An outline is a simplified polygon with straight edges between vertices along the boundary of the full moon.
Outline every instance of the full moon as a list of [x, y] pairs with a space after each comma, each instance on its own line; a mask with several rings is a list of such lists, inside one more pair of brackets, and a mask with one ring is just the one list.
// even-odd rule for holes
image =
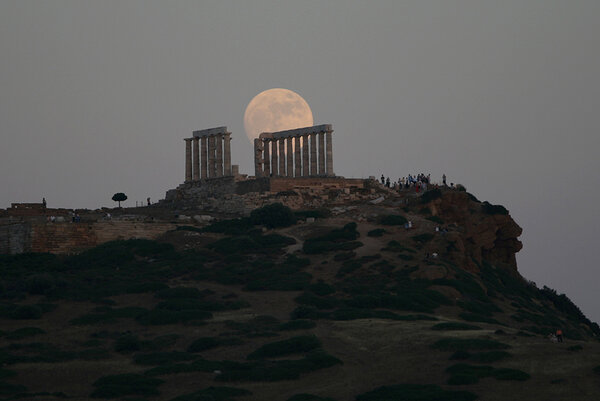
[[244, 115], [244, 125], [247, 136], [251, 141], [259, 136], [263, 132], [273, 132], [311, 126], [313, 125], [313, 117], [312, 112], [307, 102], [299, 95], [291, 90], [280, 88], [273, 88], [262, 92], [257, 95], [251, 100], [246, 109]]

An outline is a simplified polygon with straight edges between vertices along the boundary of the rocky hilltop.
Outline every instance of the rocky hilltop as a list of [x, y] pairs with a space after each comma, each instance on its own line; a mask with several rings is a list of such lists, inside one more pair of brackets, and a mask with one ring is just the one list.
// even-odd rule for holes
[[[26, 253], [0, 256], [0, 399], [56, 400], [60, 399], [199, 400], [367, 401], [372, 400], [597, 400], [600, 365], [599, 326], [589, 321], [567, 297], [527, 281], [518, 272], [514, 255], [522, 248], [518, 238], [522, 231], [503, 206], [482, 202], [464, 190], [437, 187], [420, 195], [412, 191], [393, 191], [372, 182], [354, 190], [286, 191], [247, 195], [243, 203], [257, 202], [252, 213], [224, 214], [210, 202], [200, 208], [184, 203], [113, 212], [111, 224], [124, 218], [146, 224], [164, 224], [163, 232], [150, 239], [123, 239], [85, 247], [77, 254]], [[561, 329], [565, 342], [552, 342], [548, 335]]]

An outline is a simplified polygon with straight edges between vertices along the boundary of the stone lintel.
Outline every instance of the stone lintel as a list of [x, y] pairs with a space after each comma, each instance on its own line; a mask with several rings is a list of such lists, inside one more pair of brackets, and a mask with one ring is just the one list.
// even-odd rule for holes
[[265, 132], [260, 134], [258, 138], [264, 139], [273, 138], [275, 139], [292, 137], [299, 136], [316, 133], [327, 132], [333, 132], [332, 125], [330, 124], [323, 124], [319, 125], [294, 129], [275, 132]]
[[196, 137], [213, 136], [223, 134], [223, 135], [229, 133], [226, 126], [221, 126], [223, 127], [218, 127], [201, 130], [193, 131], [193, 137], [196, 138]]

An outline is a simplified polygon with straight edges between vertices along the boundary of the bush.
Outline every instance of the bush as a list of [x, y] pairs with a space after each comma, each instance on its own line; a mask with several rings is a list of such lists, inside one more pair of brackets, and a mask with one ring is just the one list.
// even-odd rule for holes
[[394, 400], [411, 401], [473, 401], [478, 398], [475, 394], [464, 391], [447, 391], [438, 386], [434, 385], [400, 384], [391, 386], [383, 386], [371, 391], [356, 397], [356, 401], [390, 401]]
[[252, 223], [256, 225], [263, 225], [269, 228], [284, 227], [290, 226], [296, 223], [296, 217], [290, 208], [280, 203], [274, 203], [252, 211], [250, 217]]
[[490, 352], [473, 353], [468, 359], [474, 362], [483, 363], [489, 363], [496, 362], [503, 359], [507, 358], [511, 356], [511, 354], [505, 351], [488, 351]]
[[426, 243], [430, 241], [434, 238], [434, 235], [430, 233], [425, 233], [417, 235], [410, 237], [416, 242], [422, 244]]
[[379, 219], [379, 223], [383, 225], [393, 226], [398, 225], [403, 225], [407, 223], [408, 221], [404, 216], [398, 215], [384, 215], [386, 216], [381, 216]]
[[201, 337], [191, 343], [187, 350], [188, 352], [192, 353], [201, 352], [210, 349], [216, 348], [222, 346], [228, 346], [239, 345], [243, 343], [239, 338], [233, 337]]
[[325, 208], [320, 208], [322, 209], [308, 210], [302, 210], [294, 211], [295, 216], [299, 219], [305, 220], [310, 217], [315, 218], [326, 218], [330, 216], [331, 215], [331, 211], [330, 210]]
[[493, 205], [486, 201], [482, 203], [482, 211], [484, 214], [493, 215], [508, 215], [509, 213], [507, 209], [504, 206], [500, 205]]
[[200, 230], [204, 232], [221, 233], [229, 235], [243, 235], [247, 233], [254, 228], [251, 219], [246, 217], [247, 218], [240, 218], [224, 220], [210, 224]]
[[91, 395], [92, 398], [116, 398], [127, 395], [136, 395], [147, 396], [158, 395], [159, 393], [156, 387], [164, 382], [160, 379], [152, 378], [138, 374], [122, 374], [116, 375], [105, 376], [97, 380], [94, 384], [96, 388]]
[[318, 295], [322, 296], [329, 295], [336, 292], [335, 288], [332, 286], [326, 283], [322, 282], [317, 282], [319, 283], [312, 284], [309, 286], [309, 290], [315, 294]]
[[13, 319], [18, 320], [40, 319], [42, 317], [43, 313], [42, 309], [36, 305], [22, 305], [12, 311], [9, 316]]
[[39, 328], [35, 327], [27, 327], [18, 329], [6, 334], [5, 338], [9, 340], [20, 340], [24, 338], [46, 333], [45, 331]]
[[432, 345], [432, 348], [436, 349], [449, 351], [466, 350], [494, 350], [511, 348], [506, 344], [494, 340], [471, 338], [464, 339], [460, 338], [444, 338], [439, 340]]
[[128, 353], [141, 350], [142, 346], [141, 342], [137, 336], [129, 334], [130, 335], [124, 335], [118, 338], [115, 343], [114, 348], [115, 351], [121, 353]]
[[299, 394], [297, 394], [287, 399], [287, 401], [335, 401], [334, 399], [327, 397], [328, 398], [320, 397], [315, 395], [303, 393]]
[[135, 364], [146, 365], [163, 365], [170, 364], [175, 362], [179, 362], [192, 360], [196, 358], [196, 356], [185, 352], [172, 351], [174, 352], [161, 352], [145, 354], [141, 354], [135, 355], [134, 360]]
[[27, 388], [21, 385], [17, 385], [3, 382], [0, 382], [0, 395], [7, 395], [14, 394], [23, 393]]
[[386, 232], [386, 231], [387, 230], [380, 228], [369, 231], [367, 234], [367, 236], [372, 237], [379, 237], [383, 236]]
[[434, 200], [438, 199], [442, 197], [442, 193], [440, 189], [436, 188], [437, 189], [432, 189], [425, 192], [421, 197], [421, 202], [424, 203], [428, 203]]
[[169, 401], [232, 401], [233, 398], [241, 396], [252, 395], [250, 391], [244, 389], [229, 387], [211, 387], [192, 393], [176, 397]]
[[202, 298], [207, 294], [200, 292], [197, 288], [191, 287], [174, 287], [172, 288], [167, 288], [159, 291], [155, 293], [155, 297], [163, 299], [191, 298]]
[[490, 366], [478, 366], [461, 363], [449, 367], [446, 371], [452, 375], [448, 381], [448, 384], [454, 385], [469, 384], [477, 383], [480, 378], [493, 377], [499, 380], [511, 380], [522, 381], [530, 379], [530, 375], [519, 370], [505, 368], [497, 369]]
[[321, 345], [320, 341], [314, 336], [297, 336], [299, 337], [294, 337], [284, 340], [266, 344], [262, 346], [247, 356], [247, 359], [258, 359], [269, 358], [301, 353], [305, 353], [320, 347]]
[[481, 330], [481, 327], [457, 322], [449, 322], [445, 323], [440, 323], [435, 325], [430, 328], [433, 330], [445, 331], [460, 330]]
[[297, 320], [292, 320], [288, 322], [280, 324], [278, 327], [278, 331], [285, 331], [304, 330], [313, 328], [317, 325], [314, 321], [310, 320], [303, 320], [299, 319]]

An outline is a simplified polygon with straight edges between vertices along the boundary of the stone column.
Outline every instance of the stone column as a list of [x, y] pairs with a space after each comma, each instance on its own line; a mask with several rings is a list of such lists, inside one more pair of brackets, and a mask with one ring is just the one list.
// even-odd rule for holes
[[209, 178], [213, 178], [216, 176], [215, 161], [215, 136], [211, 134], [208, 138], [208, 162]]
[[284, 176], [286, 175], [286, 171], [285, 167], [286, 163], [285, 154], [285, 138], [280, 138], [278, 139], [279, 145], [279, 174], [280, 176]]
[[293, 177], [294, 173], [293, 164], [293, 144], [292, 146], [293, 139], [292, 137], [288, 137], [286, 138], [287, 146], [286, 156], [287, 162], [287, 174], [285, 174], [289, 177]]
[[335, 176], [333, 169], [333, 160], [332, 156], [333, 152], [332, 147], [332, 131], [327, 131], [325, 135], [327, 148], [326, 151], [326, 172], [327, 176], [331, 176], [331, 177]]
[[263, 176], [263, 169], [262, 165], [263, 163], [261, 162], [263, 158], [262, 140], [258, 138], [254, 138], [254, 151], [255, 173], [255, 177], [258, 178]]
[[317, 138], [317, 134], [311, 132], [310, 137], [310, 175], [312, 176], [316, 176], [317, 174], [317, 153], [316, 146]]
[[301, 155], [300, 136], [295, 136], [294, 140], [295, 140], [294, 158], [295, 166], [295, 176], [297, 177], [301, 177], [302, 173], [302, 166]]
[[304, 135], [303, 134], [302, 161], [302, 175], [306, 177], [310, 175], [309, 151], [309, 139], [308, 134]]
[[264, 176], [269, 177], [270, 177], [270, 168], [271, 164], [270, 151], [270, 139], [264, 139], [263, 141], [264, 155]]
[[194, 136], [193, 141], [193, 179], [194, 181], [198, 181], [200, 179], [199, 175], [200, 175], [199, 146], [199, 138]]
[[273, 176], [275, 176], [279, 175], [278, 172], [278, 143], [276, 139], [272, 139], [270, 140], [269, 140], [272, 147], [271, 166], [271, 172]]
[[321, 175], [325, 175], [325, 149], [324, 134], [323, 132], [319, 132], [318, 136], [319, 140], [318, 148], [318, 174]]
[[208, 162], [207, 157], [207, 137], [202, 135], [201, 140], [201, 179], [204, 180], [207, 178], [207, 166]]
[[231, 134], [228, 132], [224, 134], [224, 139], [223, 137], [224, 143], [223, 147], [224, 149], [224, 175], [226, 176], [230, 176], [232, 175], [231, 164], [231, 147], [230, 143], [231, 139]]
[[216, 177], [222, 177], [223, 175], [223, 135], [221, 134], [217, 134], [216, 137]]
[[186, 148], [185, 149], [185, 182], [189, 182], [192, 181], [192, 138], [186, 138], [185, 141]]

